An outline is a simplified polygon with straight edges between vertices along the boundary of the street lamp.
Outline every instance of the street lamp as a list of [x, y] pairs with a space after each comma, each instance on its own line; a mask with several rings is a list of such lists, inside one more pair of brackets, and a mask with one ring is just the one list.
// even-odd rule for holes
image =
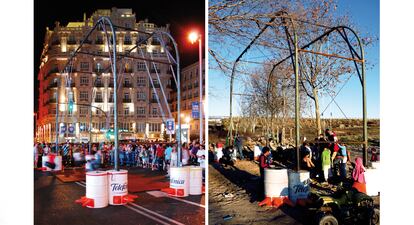
[[202, 87], [203, 89], [202, 80], [202, 35], [194, 31], [192, 33], [191, 31], [188, 37], [190, 42], [193, 44], [197, 41], [198, 41], [199, 45], [199, 98], [200, 96], [199, 103], [199, 115], [200, 127], [199, 125], [200, 131], [199, 136], [200, 144], [202, 144], [203, 138], [203, 117], [202, 108], [203, 110], [202, 103], [203, 105], [202, 98]]

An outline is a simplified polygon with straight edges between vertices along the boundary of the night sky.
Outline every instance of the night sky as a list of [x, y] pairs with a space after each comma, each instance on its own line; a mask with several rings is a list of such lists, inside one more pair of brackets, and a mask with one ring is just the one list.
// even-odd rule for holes
[[177, 42], [180, 53], [181, 67], [186, 66], [198, 61], [198, 45], [192, 45], [187, 41], [186, 36], [190, 29], [196, 29], [201, 32], [204, 40], [205, 8], [205, 0], [179, 1], [162, 0], [140, 1], [109, 0], [93, 1], [84, 0], [82, 1], [75, 0], [59, 2], [48, 0], [35, 0], [34, 5], [34, 93], [34, 110], [37, 111], [38, 103], [38, 82], [37, 78], [40, 62], [40, 58], [44, 40], [46, 27], [50, 29], [54, 28], [55, 21], [59, 21], [62, 26], [66, 26], [68, 22], [83, 21], [83, 12], [88, 19], [96, 9], [109, 9], [113, 7], [122, 8], [131, 8], [136, 15], [137, 21], [147, 19], [158, 26], [164, 26], [169, 23], [171, 33]]

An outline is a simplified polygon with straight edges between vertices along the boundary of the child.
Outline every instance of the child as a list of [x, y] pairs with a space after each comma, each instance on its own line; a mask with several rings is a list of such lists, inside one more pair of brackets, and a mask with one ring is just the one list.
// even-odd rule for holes
[[324, 148], [321, 158], [322, 162], [322, 169], [324, 174], [324, 178], [326, 182], [328, 181], [329, 171], [329, 170], [331, 167], [331, 157], [330, 159], [331, 152], [328, 148]]
[[356, 164], [354, 169], [352, 175], [354, 182], [353, 186], [352, 187], [356, 188], [359, 192], [366, 193], [366, 183], [364, 174], [365, 170], [365, 167], [364, 169], [362, 158], [358, 157], [354, 160]]

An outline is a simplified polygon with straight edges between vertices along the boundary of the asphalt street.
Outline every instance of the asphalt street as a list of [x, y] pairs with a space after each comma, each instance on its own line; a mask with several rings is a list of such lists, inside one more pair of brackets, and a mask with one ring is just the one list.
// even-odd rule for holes
[[66, 183], [62, 182], [56, 178], [54, 174], [47, 172], [35, 171], [34, 178], [34, 217], [35, 225], [50, 225], [48, 224], [63, 225], [69, 224], [78, 225], [113, 225], [120, 224], [124, 225], [167, 224], [204, 224], [205, 212], [205, 199], [204, 195], [198, 196], [191, 196], [184, 198], [169, 197], [164, 195], [160, 197], [161, 192], [155, 191], [131, 193], [139, 196], [134, 202], [127, 205], [119, 206], [110, 206], [99, 209], [94, 209], [83, 207], [74, 201], [85, 195], [85, 181]]

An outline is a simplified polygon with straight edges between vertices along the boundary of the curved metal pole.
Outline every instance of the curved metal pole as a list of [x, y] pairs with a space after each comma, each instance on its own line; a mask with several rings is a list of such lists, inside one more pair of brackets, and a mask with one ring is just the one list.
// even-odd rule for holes
[[177, 119], [178, 127], [176, 135], [177, 147], [177, 153], [178, 157], [177, 159], [178, 163], [178, 167], [182, 167], [181, 156], [181, 149], [182, 145], [181, 138], [181, 98], [180, 71], [180, 61], [178, 49], [177, 44], [173, 37], [169, 33], [162, 31], [158, 30], [154, 32], [161, 34], [160, 35], [160, 36], [165, 35], [172, 41], [175, 51], [176, 55], [176, 57], [177, 75], [176, 73], [177, 81]]
[[[100, 23], [105, 27], [105, 21], [110, 26], [112, 34], [112, 52], [113, 55], [112, 60], [113, 60], [112, 64], [112, 68], [114, 84], [114, 138], [115, 156], [114, 169], [119, 172], [119, 159], [118, 138], [118, 121], [117, 117], [118, 112], [117, 107], [117, 78], [116, 61], [117, 57], [116, 56], [116, 33], [114, 29], [113, 23], [109, 17], [100, 17], [97, 22], [97, 24]], [[107, 37], [107, 42], [109, 45], [109, 41]], [[107, 33], [106, 29], [104, 33]]]
[[[367, 158], [368, 154], [367, 150], [368, 142], [367, 119], [366, 98], [366, 90], [365, 67], [365, 62], [363, 45], [359, 37], [355, 31], [349, 27], [341, 25], [341, 26], [332, 27], [327, 31], [312, 41], [300, 48], [304, 50], [319, 40], [333, 32], [338, 32], [347, 43], [350, 49], [352, 56], [355, 54], [360, 61], [362, 68], [361, 75], [359, 72], [358, 67], [356, 63], [357, 61], [353, 60], [359, 76], [360, 75], [360, 79], [362, 88], [363, 112], [363, 137], [364, 141], [363, 148], [363, 158], [364, 166], [367, 166], [368, 159]], [[357, 39], [360, 50], [360, 55], [358, 55], [351, 45], [347, 39], [347, 37], [343, 35], [340, 31], [341, 29], [346, 30], [350, 30]], [[274, 71], [276, 67], [294, 55], [296, 55], [296, 50], [297, 46], [295, 46], [295, 53], [290, 55], [273, 65], [272, 69], [268, 76], [267, 89], [268, 93], [271, 85], [270, 81]], [[293, 19], [292, 22], [293, 24]]]

